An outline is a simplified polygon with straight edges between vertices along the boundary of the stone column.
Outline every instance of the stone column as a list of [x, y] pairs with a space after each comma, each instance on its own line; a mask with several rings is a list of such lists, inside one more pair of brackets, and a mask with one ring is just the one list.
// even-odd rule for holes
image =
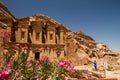
[[47, 31], [47, 42], [45, 43], [49, 44], [50, 42], [49, 43], [50, 37], [49, 31]]
[[35, 43], [35, 39], [36, 33], [35, 35], [35, 30], [33, 30], [32, 40], [34, 40], [31, 42]]
[[15, 37], [17, 43], [18, 41], [18, 31], [15, 31]]
[[44, 49], [42, 49], [41, 56], [45, 55], [44, 54]]
[[55, 54], [56, 54], [54, 49], [51, 49], [51, 53], [50, 53], [52, 61], [54, 61], [55, 58], [56, 60]]
[[19, 42], [20, 42], [21, 38], [21, 31], [19, 27], [16, 35], [16, 41]]
[[26, 27], [25, 32], [25, 38], [24, 42], [27, 43], [28, 37], [28, 29]]
[[41, 29], [39, 36], [40, 44], [42, 44], [42, 31]]
[[64, 32], [62, 31], [60, 31], [60, 44], [63, 44], [63, 38]]
[[57, 58], [56, 48], [54, 51], [54, 58]]
[[60, 58], [64, 58], [64, 50], [61, 50]]
[[54, 30], [53, 35], [53, 44], [55, 44], [56, 39], [55, 36], [56, 38], [55, 34], [56, 35]]
[[29, 57], [30, 59], [34, 59], [34, 54], [32, 50], [30, 50], [29, 55]]
[[54, 55], [51, 54], [53, 53], [51, 48], [49, 52], [49, 56], [50, 58]]
[[46, 47], [45, 49], [45, 56], [48, 56], [49, 58], [49, 52], [48, 54], [49, 51]]

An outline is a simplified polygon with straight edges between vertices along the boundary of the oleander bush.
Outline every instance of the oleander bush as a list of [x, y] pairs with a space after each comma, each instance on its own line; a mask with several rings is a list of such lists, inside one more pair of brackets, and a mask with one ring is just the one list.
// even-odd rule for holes
[[[40, 60], [33, 59], [29, 58], [29, 53], [27, 49], [22, 45], [18, 43], [14, 44], [16, 45], [12, 45], [10, 46], [14, 46], [14, 51], [11, 52], [9, 51], [3, 54], [3, 56], [4, 60], [2, 65], [0, 65], [0, 80], [66, 80], [66, 77], [73, 77], [70, 75], [74, 74], [74, 66], [71, 61], [63, 60], [64, 59], [58, 60], [58, 61], [54, 63], [50, 61], [48, 57], [43, 55], [44, 56], [41, 56]], [[6, 40], [9, 36], [9, 35], [8, 31], [7, 31], [2, 34], [4, 44], [8, 44], [8, 40]]]

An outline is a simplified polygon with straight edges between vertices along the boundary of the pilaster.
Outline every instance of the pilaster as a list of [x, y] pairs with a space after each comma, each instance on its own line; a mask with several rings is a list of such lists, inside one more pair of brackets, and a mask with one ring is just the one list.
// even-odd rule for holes
[[60, 58], [64, 58], [64, 50], [61, 50]]
[[21, 31], [19, 27], [18, 30], [16, 33], [17, 33], [16, 36], [16, 41], [19, 42], [20, 42], [21, 38], [20, 40], [21, 36], [20, 38], [21, 34]]
[[25, 38], [24, 42], [27, 43], [28, 37], [28, 29], [26, 27], [25, 32]]
[[51, 43], [49, 42], [50, 38], [49, 31], [47, 31], [47, 40], [46, 44], [47, 44]]
[[62, 31], [60, 31], [60, 44], [61, 44], [65, 43], [63, 41], [63, 36], [64, 32]]
[[59, 39], [59, 44], [64, 44], [64, 28], [61, 24], [61, 26], [59, 26], [59, 34], [60, 38], [59, 36], [60, 41]]
[[36, 34], [35, 36], [35, 30], [33, 30], [33, 32], [32, 39], [33, 39], [32, 43], [35, 43], [35, 38]]

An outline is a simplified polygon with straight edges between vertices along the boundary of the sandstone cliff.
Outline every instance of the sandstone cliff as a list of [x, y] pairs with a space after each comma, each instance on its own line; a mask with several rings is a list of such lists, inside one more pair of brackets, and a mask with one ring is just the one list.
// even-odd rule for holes
[[93, 60], [97, 59], [98, 60], [103, 59], [107, 61], [110, 61], [114, 59], [116, 60], [118, 60], [114, 58], [118, 55], [117, 54], [111, 51], [108, 46], [102, 43], [96, 43], [95, 40], [86, 34], [82, 32], [67, 32], [65, 36], [66, 42], [66, 49], [68, 54], [66, 55], [68, 55], [67, 59], [72, 60], [76, 65], [87, 64], [93, 62]]
[[[98, 43], [92, 38], [88, 35], [82, 32], [73, 32], [68, 28], [62, 24], [58, 22], [47, 16], [40, 14], [38, 14], [25, 18], [18, 19], [14, 17], [10, 11], [1, 3], [0, 4], [0, 30], [1, 34], [6, 28], [11, 28], [13, 23], [17, 21], [21, 21], [23, 22], [27, 20], [28, 18], [28, 22], [31, 21], [40, 21], [44, 24], [48, 21], [49, 21], [57, 25], [62, 25], [65, 29], [64, 28], [65, 32], [64, 35], [65, 49], [65, 53], [66, 57], [65, 58], [73, 61], [76, 65], [87, 64], [93, 61], [94, 58], [99, 59], [103, 58], [108, 60], [116, 57], [118, 55], [114, 53], [109, 49], [109, 47], [108, 46], [104, 44]], [[2, 40], [3, 39], [0, 39], [0, 43]]]
[[7, 8], [8, 7], [5, 7], [3, 3], [0, 2], [0, 27], [3, 27], [4, 28], [8, 26], [11, 26], [13, 20], [14, 22], [15, 20], [15, 18], [12, 14]]

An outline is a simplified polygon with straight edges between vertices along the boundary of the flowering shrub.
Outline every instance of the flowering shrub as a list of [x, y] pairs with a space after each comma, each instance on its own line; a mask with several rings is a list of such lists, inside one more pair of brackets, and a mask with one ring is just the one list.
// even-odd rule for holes
[[6, 65], [0, 74], [0, 78], [3, 80], [9, 80], [10, 78], [10, 73], [9, 75], [10, 71], [10, 63], [7, 63]]
[[4, 38], [9, 37], [9, 30], [6, 30], [6, 31], [2, 33], [2, 37]]
[[58, 64], [59, 64], [60, 67], [64, 67], [65, 68], [72, 73], [74, 72], [74, 66], [71, 61], [64, 60], [60, 60]]
[[53, 80], [64, 80], [64, 79], [70, 72], [71, 74], [74, 72], [74, 68], [73, 64], [70, 61], [64, 60], [57, 61], [59, 62], [55, 64], [55, 63], [50, 62], [49, 58], [46, 56], [42, 56], [40, 60], [29, 59], [29, 54], [25, 51], [24, 53], [24, 50], [20, 48], [19, 51], [20, 51], [18, 55], [20, 55], [15, 57], [15, 54], [10, 55], [8, 55], [12, 53], [8, 53], [4, 54], [5, 64], [5, 65], [1, 71], [0, 74], [0, 79], [5, 80], [48, 80], [46, 79]]
[[2, 33], [1, 37], [3, 38], [3, 42], [6, 43], [10, 42], [9, 41], [8, 37], [9, 38], [10, 37], [10, 33], [9, 30], [6, 30], [6, 31]]
[[[73, 74], [74, 72], [74, 67], [71, 61], [63, 60], [61, 60], [56, 63], [52, 63], [47, 56], [41, 56], [40, 60], [33, 59], [29, 58], [29, 54], [28, 50], [24, 48], [25, 47], [21, 45], [22, 44], [18, 44], [20, 43], [14, 45], [14, 51], [18, 52], [16, 53], [18, 54], [9, 52], [4, 53], [4, 63], [1, 67], [0, 65], [0, 80], [65, 80], [65, 77], [68, 76], [70, 75], [68, 74]], [[6, 33], [5, 34], [3, 37], [3, 38], [8, 37]]]

